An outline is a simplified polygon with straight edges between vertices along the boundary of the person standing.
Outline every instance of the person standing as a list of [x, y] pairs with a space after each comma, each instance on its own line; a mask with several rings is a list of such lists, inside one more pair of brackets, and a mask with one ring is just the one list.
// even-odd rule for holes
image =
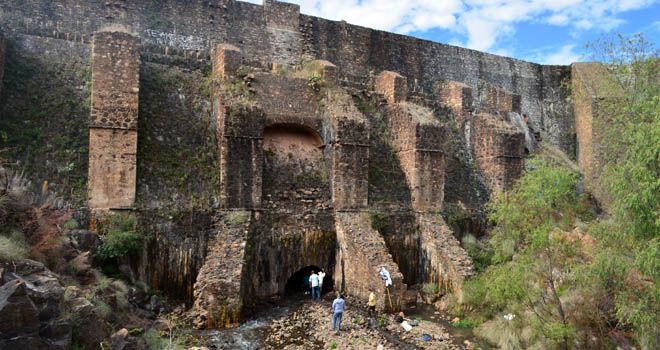
[[321, 270], [318, 274], [319, 278], [319, 289], [322, 294], [323, 288], [322, 290], [323, 286], [324, 278], [326, 275], [326, 274], [322, 268]]
[[345, 301], [342, 294], [337, 293], [337, 298], [333, 301], [332, 306], [333, 315], [332, 318], [332, 330], [335, 331], [335, 334], [339, 333], [344, 310], [345, 306]]
[[307, 272], [303, 277], [304, 293], [306, 295], [310, 294], [310, 276]]
[[369, 316], [373, 317], [375, 314], [375, 310], [377, 302], [376, 300], [376, 296], [373, 290], [370, 290], [370, 294], [369, 296], [367, 305], [368, 311]]
[[320, 299], [319, 277], [319, 275], [317, 275], [315, 271], [312, 271], [312, 275], [310, 276], [309, 280], [312, 290], [312, 300]]

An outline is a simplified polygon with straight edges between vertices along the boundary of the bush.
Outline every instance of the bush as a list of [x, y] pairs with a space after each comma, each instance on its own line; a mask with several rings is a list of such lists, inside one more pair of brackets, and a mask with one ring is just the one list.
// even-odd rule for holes
[[116, 261], [116, 259], [139, 250], [142, 246], [143, 234], [136, 230], [136, 222], [134, 217], [130, 216], [126, 218], [116, 213], [108, 218], [106, 232], [102, 238], [102, 243], [94, 252], [95, 257], [103, 261]]

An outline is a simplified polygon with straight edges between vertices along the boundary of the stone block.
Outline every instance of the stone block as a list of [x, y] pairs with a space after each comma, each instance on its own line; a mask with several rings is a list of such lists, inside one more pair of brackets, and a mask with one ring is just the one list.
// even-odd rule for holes
[[472, 145], [475, 158], [480, 169], [484, 175], [487, 185], [491, 192], [510, 189], [514, 182], [522, 175], [525, 153], [525, 134], [512, 125], [496, 116], [486, 113], [481, 113], [475, 117], [473, 122]]
[[436, 212], [442, 209], [444, 198], [445, 166], [444, 153], [442, 149], [443, 143], [447, 136], [445, 127], [433, 117], [432, 111], [427, 108], [406, 102], [388, 106], [387, 115], [391, 136], [392, 145], [396, 151], [402, 169], [406, 176], [406, 181], [410, 189], [412, 206], [417, 211], [431, 211]]
[[212, 71], [214, 76], [223, 78], [227, 78], [235, 75], [242, 64], [242, 55], [240, 49], [230, 44], [217, 44], [212, 53]]
[[89, 207], [96, 209], [115, 209], [130, 208], [134, 206], [136, 189], [136, 166], [137, 134], [136, 130], [92, 128], [89, 133], [89, 160], [88, 183]]
[[324, 60], [314, 60], [308, 64], [313, 68], [313, 69], [325, 82], [329, 84], [333, 84], [337, 82], [338, 76], [338, 68], [332, 63], [328, 61]]
[[375, 80], [374, 87], [375, 91], [383, 94], [389, 103], [398, 103], [406, 100], [408, 91], [407, 83], [407, 79], [403, 76], [395, 72], [388, 71], [384, 71], [378, 75]]
[[489, 83], [480, 83], [480, 91], [481, 109], [487, 112], [497, 114], [506, 115], [511, 112], [521, 113], [521, 99], [520, 95], [514, 94], [501, 88]]
[[[340, 287], [351, 295], [363, 300], [368, 299], [370, 289], [379, 295], [377, 307], [380, 309], [394, 311], [402, 308], [403, 300], [407, 287], [398, 266], [393, 259], [382, 236], [372, 228], [371, 220], [368, 213], [363, 211], [355, 212], [336, 212], [335, 217], [338, 248], [336, 270], [334, 274], [336, 288]], [[390, 274], [394, 284], [386, 295], [384, 283], [378, 274], [381, 266], [385, 266]]]
[[447, 81], [441, 83], [438, 87], [437, 94], [438, 102], [452, 110], [456, 119], [458, 126], [462, 127], [466, 117], [468, 115], [473, 111], [473, 93], [472, 88], [465, 84], [453, 81]]
[[94, 33], [92, 56], [92, 83], [90, 127], [129, 129], [136, 130], [138, 125], [138, 105], [140, 58], [140, 39], [132, 34], [121, 31], [108, 31]]

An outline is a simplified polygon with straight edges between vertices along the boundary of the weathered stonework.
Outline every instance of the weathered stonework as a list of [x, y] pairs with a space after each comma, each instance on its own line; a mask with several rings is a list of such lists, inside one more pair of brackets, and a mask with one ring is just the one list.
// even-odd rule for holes
[[483, 111], [504, 116], [510, 112], [521, 113], [521, 96], [505, 90], [489, 83], [482, 83], [480, 86], [478, 100], [481, 101], [480, 106]]
[[[337, 235], [337, 240], [339, 248], [337, 260], [338, 264], [335, 271], [335, 285], [341, 289], [363, 300], [367, 299], [371, 290], [382, 296], [378, 301], [378, 308], [386, 310], [398, 310], [402, 308], [406, 287], [403, 281], [403, 276], [388, 250], [383, 237], [371, 227], [371, 220], [366, 212], [335, 212]], [[380, 266], [385, 266], [390, 273], [394, 285], [387, 291], [385, 290], [384, 281], [379, 277]]]
[[406, 100], [408, 92], [407, 79], [396, 72], [386, 71], [382, 71], [375, 79], [374, 86], [374, 90], [384, 95], [389, 103], [398, 103]]
[[88, 187], [90, 207], [94, 209], [108, 209], [133, 208], [135, 200], [138, 103], [140, 54], [139, 56], [140, 40], [131, 34], [121, 31], [108, 31], [95, 33], [92, 52], [92, 80], [89, 161], [89, 178]]
[[204, 264], [201, 268], [197, 277], [197, 281], [194, 286], [194, 300], [193, 311], [195, 315], [194, 325], [198, 328], [228, 328], [237, 326], [240, 320], [243, 306], [243, 298], [241, 294], [241, 289], [245, 259], [246, 244], [251, 224], [254, 219], [250, 211], [236, 210], [222, 212], [222, 218], [217, 224], [217, 235], [211, 242]]
[[[484, 207], [489, 191], [509, 187], [522, 171], [525, 138], [509, 125], [512, 113], [529, 115], [529, 124], [549, 142], [573, 155], [575, 126], [587, 146], [592, 128], [581, 128], [588, 116], [575, 123], [563, 82], [569, 78], [569, 67], [540, 65], [299, 14], [299, 6], [267, 0], [262, 6], [238, 1], [83, 1], [73, 6], [66, 0], [25, 0], [19, 8], [11, 2], [0, 2], [0, 23], [9, 41], [0, 125], [10, 134], [11, 160], [23, 163], [37, 185], [48, 179], [69, 204], [80, 206], [72, 193], [88, 191], [90, 207], [106, 209], [135, 208], [141, 230], [156, 238], [147, 242], [139, 260], [131, 263], [138, 278], [193, 307], [198, 327], [233, 327], [254, 302], [285, 296], [310, 268], [324, 268], [335, 289], [363, 298], [384, 285], [377, 275], [379, 266], [387, 265], [395, 281], [389, 298], [379, 300], [381, 308], [399, 308], [408, 288], [423, 283], [437, 283], [460, 296], [460, 283], [471, 274], [471, 262], [453, 235], [482, 234], [485, 223]], [[110, 24], [133, 25], [135, 37], [121, 31], [95, 33]], [[19, 136], [36, 135], [36, 142]]]
[[472, 88], [465, 84], [454, 81], [446, 81], [439, 85], [437, 93], [439, 103], [451, 109], [456, 119], [457, 126], [460, 128], [464, 127], [465, 120], [473, 111], [473, 97]]
[[[445, 157], [443, 146], [449, 134], [444, 125], [437, 120], [430, 109], [409, 102], [395, 103], [396, 98], [388, 98], [387, 116], [391, 135], [391, 141], [407, 180], [411, 195], [411, 203], [416, 223], [417, 257], [406, 256], [405, 258], [417, 260], [417, 280], [426, 283], [437, 283], [443, 290], [455, 293], [460, 295], [463, 280], [473, 274], [472, 262], [440, 215], [444, 203]], [[459, 109], [463, 116], [463, 104], [460, 100], [468, 91], [460, 85], [451, 85], [446, 88], [454, 91], [443, 90], [446, 102]]]
[[525, 154], [524, 150], [525, 144], [525, 137], [523, 133], [498, 117], [487, 113], [482, 113], [474, 116], [473, 123], [472, 144], [476, 161], [485, 178], [486, 183], [491, 192], [510, 189], [513, 184], [522, 174]]
[[6, 46], [6, 40], [2, 31], [1, 29], [0, 31], [0, 96], [2, 96], [2, 85], [4, 73], [5, 66]]
[[228, 78], [235, 75], [242, 63], [242, 57], [240, 49], [230, 44], [218, 44], [215, 48], [211, 55], [212, 61], [213, 75], [217, 77]]
[[[590, 189], [594, 189], [594, 179], [603, 171], [603, 163], [601, 147], [603, 129], [606, 125], [606, 117], [602, 114], [606, 114], [608, 103], [621, 95], [621, 89], [613, 79], [611, 75], [601, 63], [575, 63], [571, 65], [572, 71], [571, 75], [574, 101], [573, 105], [575, 120], [575, 127], [577, 139], [577, 155], [578, 165], [584, 176], [585, 185]], [[596, 196], [603, 191], [595, 191]], [[601, 197], [601, 201], [606, 199]]]
[[137, 136], [137, 130], [90, 128], [89, 137], [89, 196], [89, 204], [91, 208], [104, 209], [119, 209], [132, 208], [135, 201]]

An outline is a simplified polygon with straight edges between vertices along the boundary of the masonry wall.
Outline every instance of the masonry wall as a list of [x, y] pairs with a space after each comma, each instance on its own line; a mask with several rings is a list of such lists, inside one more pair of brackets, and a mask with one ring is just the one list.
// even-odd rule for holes
[[480, 81], [486, 81], [521, 96], [521, 111], [529, 116], [534, 129], [548, 132], [548, 140], [564, 149], [569, 154], [574, 154], [572, 111], [565, 99], [567, 94], [561, 83], [571, 73], [567, 66], [544, 66], [448, 45], [441, 44], [304, 15], [298, 16], [298, 28], [296, 33], [296, 6], [269, 1], [263, 6], [228, 0], [214, 2], [174, 0], [155, 2], [136, 2], [95, 0], [70, 2], [63, 0], [29, 0], [20, 2], [8, 1], [0, 4], [0, 24], [9, 31], [61, 38], [67, 40], [89, 42], [92, 33], [106, 25], [114, 23], [131, 25], [138, 33], [144, 44], [144, 57], [151, 61], [191, 66], [208, 59], [209, 50], [215, 43], [226, 42], [241, 48], [246, 60], [265, 66], [271, 62], [297, 63], [300, 55], [327, 60], [340, 67], [344, 84], [363, 84], [370, 71], [392, 70], [407, 77], [409, 92], [414, 93], [433, 94], [438, 80], [451, 80], [464, 83], [476, 89]]
[[6, 40], [2, 31], [0, 29], [0, 96], [2, 96], [2, 90], [4, 71], [5, 67], [6, 45]]
[[91, 52], [88, 45], [58, 39], [21, 35], [7, 36], [3, 90], [0, 96], [0, 128], [7, 136], [7, 140], [0, 140], [0, 147], [7, 150], [3, 156], [25, 173], [37, 194], [46, 189], [46, 195], [55, 194], [65, 203], [70, 203], [77, 208], [83, 206], [87, 200], [87, 180], [89, 136], [88, 125], [90, 110], [90, 68]]

